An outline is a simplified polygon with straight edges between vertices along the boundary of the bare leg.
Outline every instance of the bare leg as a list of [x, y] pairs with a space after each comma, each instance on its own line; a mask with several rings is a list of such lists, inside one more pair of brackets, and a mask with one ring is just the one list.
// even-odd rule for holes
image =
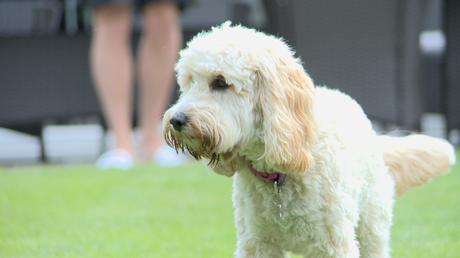
[[132, 19], [132, 10], [130, 6], [112, 5], [105, 5], [97, 8], [94, 18], [95, 25], [91, 43], [90, 56], [90, 61], [92, 76], [102, 107], [108, 127], [113, 131], [115, 138], [115, 148], [126, 150], [132, 154], [134, 153], [131, 135], [132, 135], [132, 99], [133, 77], [133, 59], [130, 46]]
[[163, 143], [158, 128], [161, 117], [169, 102], [173, 90], [174, 72], [173, 67], [178, 57], [178, 52], [181, 47], [182, 41], [182, 37], [179, 16], [179, 10], [176, 4], [168, 2], [161, 2], [149, 4], [143, 9], [144, 25], [143, 34], [140, 40], [137, 56], [138, 58], [138, 66], [140, 90], [139, 101], [139, 122], [142, 132], [143, 138], [141, 144], [141, 156], [145, 159], [150, 159], [155, 152]]

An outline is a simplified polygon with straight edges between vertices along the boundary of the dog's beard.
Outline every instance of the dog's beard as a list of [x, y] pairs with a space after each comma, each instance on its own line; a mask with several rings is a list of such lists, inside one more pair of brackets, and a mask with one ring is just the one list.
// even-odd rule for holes
[[168, 125], [165, 129], [163, 134], [166, 142], [169, 146], [175, 149], [177, 153], [187, 150], [189, 154], [197, 160], [201, 160], [203, 158], [209, 159], [208, 165], [215, 166], [220, 161], [221, 155], [217, 152], [221, 149], [222, 143], [222, 138], [218, 131], [217, 126], [205, 125], [201, 125], [191, 122], [180, 132], [175, 131], [171, 125]]

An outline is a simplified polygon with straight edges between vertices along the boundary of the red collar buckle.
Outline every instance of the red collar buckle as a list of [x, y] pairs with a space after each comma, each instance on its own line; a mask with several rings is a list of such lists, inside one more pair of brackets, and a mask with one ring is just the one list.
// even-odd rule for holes
[[252, 173], [256, 176], [261, 179], [269, 182], [273, 184], [276, 182], [277, 187], [281, 187], [283, 184], [285, 180], [287, 175], [283, 173], [278, 173], [280, 172], [269, 174], [271, 173], [260, 172], [253, 168], [252, 164], [248, 164], [248, 166]]

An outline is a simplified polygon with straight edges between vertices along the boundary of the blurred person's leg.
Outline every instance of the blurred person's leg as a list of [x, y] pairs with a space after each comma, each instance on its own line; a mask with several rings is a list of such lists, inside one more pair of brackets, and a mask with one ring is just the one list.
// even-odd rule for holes
[[107, 125], [113, 131], [115, 142], [115, 149], [122, 149], [134, 155], [134, 150], [132, 140], [132, 103], [133, 81], [133, 59], [130, 44], [131, 36], [133, 11], [131, 6], [127, 5], [104, 4], [96, 8], [94, 16], [94, 25], [90, 51], [90, 61], [92, 76], [99, 98], [104, 114]]
[[137, 54], [140, 90], [139, 99], [139, 122], [142, 133], [141, 150], [141, 156], [145, 159], [151, 159], [164, 143], [159, 131], [159, 124], [164, 111], [169, 103], [174, 87], [174, 71], [173, 67], [178, 57], [178, 53], [182, 45], [182, 35], [180, 21], [180, 13], [179, 6], [172, 2], [159, 1], [146, 4], [142, 11], [144, 24], [142, 36], [140, 40]]

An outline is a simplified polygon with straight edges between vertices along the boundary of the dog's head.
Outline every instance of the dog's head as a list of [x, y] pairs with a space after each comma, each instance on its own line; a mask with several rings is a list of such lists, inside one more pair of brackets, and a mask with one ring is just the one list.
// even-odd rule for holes
[[316, 137], [314, 111], [315, 94], [313, 82], [305, 72], [299, 60], [295, 58], [290, 48], [280, 39], [240, 26], [230, 26], [229, 22], [208, 32], [204, 32], [194, 37], [180, 53], [180, 58], [176, 66], [177, 76], [181, 91], [181, 95], [177, 103], [166, 112], [163, 119], [163, 131], [166, 142], [177, 151], [187, 149], [191, 155], [197, 159], [206, 158], [215, 172], [231, 176], [243, 166], [247, 165], [251, 158], [263, 159], [269, 168], [284, 173], [304, 173], [314, 162], [310, 150]]

